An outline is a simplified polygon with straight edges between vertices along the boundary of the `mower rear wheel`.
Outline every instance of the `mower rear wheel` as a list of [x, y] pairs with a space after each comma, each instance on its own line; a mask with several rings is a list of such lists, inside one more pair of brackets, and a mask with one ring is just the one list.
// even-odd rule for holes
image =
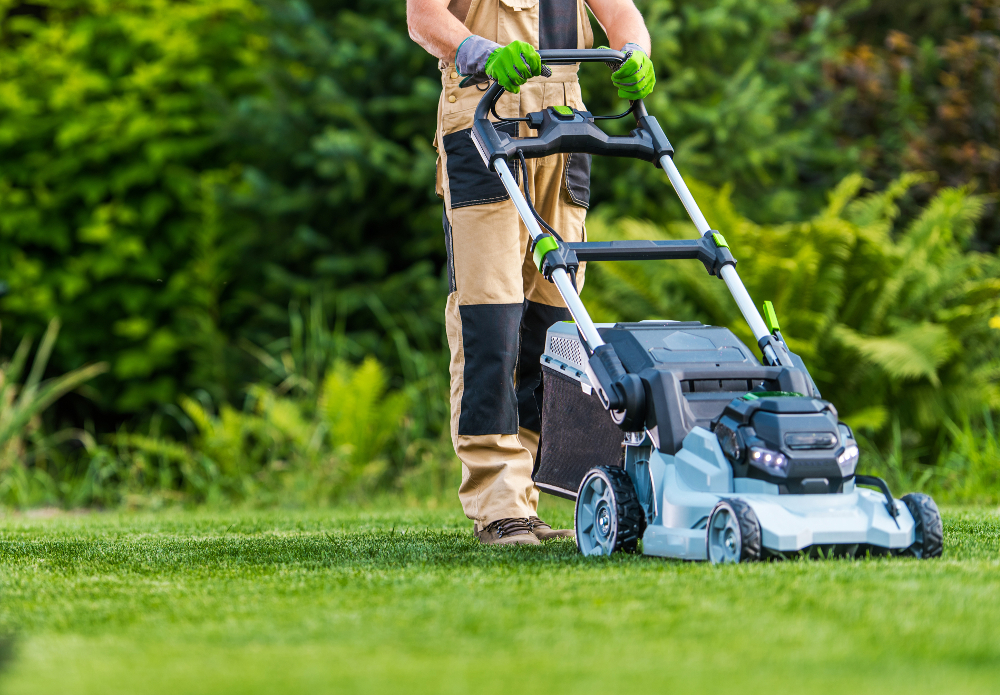
[[633, 552], [637, 549], [638, 541], [645, 529], [645, 517], [632, 482], [625, 470], [616, 467], [600, 466], [589, 471], [581, 483], [577, 497], [575, 515], [576, 538], [578, 547], [584, 555], [609, 555], [614, 552], [622, 551]]
[[902, 553], [923, 559], [941, 557], [943, 550], [943, 528], [940, 513], [934, 501], [930, 496], [920, 493], [911, 493], [900, 498], [906, 505], [915, 522], [915, 539], [913, 544]]
[[746, 562], [760, 560], [762, 555], [761, 544], [761, 533], [759, 521], [750, 505], [744, 501], [736, 498], [730, 498], [718, 502], [710, 515], [707, 527], [707, 558], [713, 564]]

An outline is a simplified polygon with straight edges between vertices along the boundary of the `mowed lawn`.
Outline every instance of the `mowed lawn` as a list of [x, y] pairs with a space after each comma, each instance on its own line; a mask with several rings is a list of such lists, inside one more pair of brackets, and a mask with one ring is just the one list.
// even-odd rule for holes
[[[55, 515], [51, 518], [0, 516], [0, 632], [4, 637], [1, 693], [371, 693], [612, 693], [625, 692], [810, 693], [1000, 693], [1000, 515], [997, 510], [945, 510], [945, 558], [934, 562], [905, 559], [801, 561], [720, 567], [633, 556], [584, 560], [569, 540], [526, 548], [481, 548], [472, 540], [469, 523], [454, 511], [330, 511]], [[568, 524], [572, 507], [547, 500], [547, 517]]]

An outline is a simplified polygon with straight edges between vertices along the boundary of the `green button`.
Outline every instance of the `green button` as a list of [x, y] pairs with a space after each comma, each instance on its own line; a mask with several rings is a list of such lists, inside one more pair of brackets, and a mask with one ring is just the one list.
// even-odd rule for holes
[[779, 323], [773, 305], [770, 301], [765, 301], [762, 306], [764, 320], [769, 332], [773, 333], [780, 329]]
[[730, 248], [726, 240], [722, 234], [718, 232], [714, 232], [712, 236], [715, 243], [717, 247], [722, 248]]
[[558, 114], [565, 116], [573, 116], [573, 109], [564, 105], [552, 106], [554, 112], [555, 111]]
[[742, 396], [741, 399], [747, 401], [754, 401], [762, 398], [785, 397], [804, 397], [804, 394], [796, 392], [773, 391], [771, 392], [749, 392]]
[[558, 248], [558, 242], [550, 235], [545, 235], [538, 239], [534, 247], [533, 257], [537, 267], [541, 270], [544, 258], [549, 252]]

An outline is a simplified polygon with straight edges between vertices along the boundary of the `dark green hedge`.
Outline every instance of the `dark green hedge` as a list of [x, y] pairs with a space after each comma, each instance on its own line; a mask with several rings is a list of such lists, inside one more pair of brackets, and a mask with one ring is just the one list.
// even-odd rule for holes
[[391, 353], [371, 304], [382, 303], [418, 345], [439, 349], [440, 218], [432, 188], [434, 157], [431, 144], [436, 96], [435, 65], [400, 32], [402, 4], [386, 0], [361, 3], [283, 3], [261, 6], [242, 0], [194, 0], [190, 2], [54, 0], [6, 10], [0, 38], [0, 275], [11, 287], [0, 306], [5, 351], [25, 331], [38, 331], [52, 314], [61, 316], [64, 328], [51, 369], [63, 371], [88, 361], [108, 360], [113, 371], [90, 391], [100, 411], [134, 414], [201, 387], [217, 399], [235, 398], [255, 366], [235, 344], [240, 335], [262, 344], [288, 334], [288, 302], [323, 295], [349, 325], [355, 352]]

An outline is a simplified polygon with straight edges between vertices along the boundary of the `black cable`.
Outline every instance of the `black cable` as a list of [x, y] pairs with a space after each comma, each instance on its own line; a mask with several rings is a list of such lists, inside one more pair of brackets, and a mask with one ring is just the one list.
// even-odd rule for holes
[[523, 188], [525, 195], [526, 202], [534, 217], [544, 229], [553, 235], [558, 241], [563, 242], [561, 237], [539, 214], [536, 210], [532, 202], [528, 184], [528, 176], [525, 158], [522, 151], [518, 150], [518, 154], [523, 178]]
[[[497, 114], [496, 110], [499, 100], [502, 97], [503, 93], [502, 91], [491, 105], [490, 112], [500, 123], [505, 123], [528, 122], [529, 119], [525, 117], [509, 118], [502, 117]], [[492, 81], [488, 84], [492, 85]]]
[[594, 116], [593, 118], [596, 122], [596, 120], [611, 120], [620, 119], [630, 114], [635, 110], [638, 101], [631, 101], [630, 106], [627, 110], [619, 114], [615, 115]]

